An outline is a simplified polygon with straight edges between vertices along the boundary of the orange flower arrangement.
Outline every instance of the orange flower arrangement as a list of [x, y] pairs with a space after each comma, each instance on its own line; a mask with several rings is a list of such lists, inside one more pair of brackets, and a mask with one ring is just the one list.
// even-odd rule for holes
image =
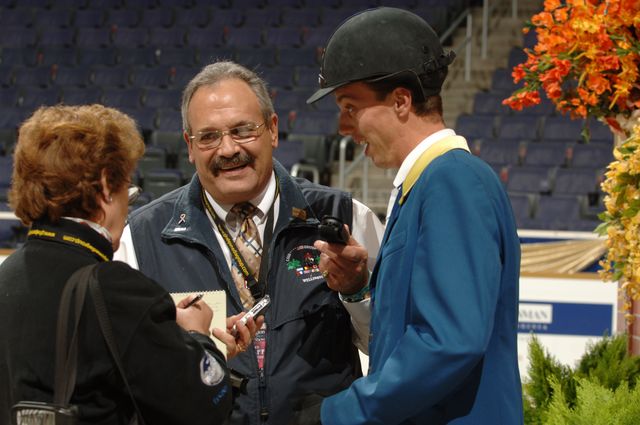
[[560, 112], [569, 113], [572, 118], [594, 118], [603, 120], [615, 130], [623, 131], [620, 122], [628, 118], [632, 111], [640, 108], [640, 0], [545, 0], [543, 11], [533, 16], [524, 31], [536, 30], [538, 42], [534, 49], [525, 49], [527, 61], [514, 67], [512, 74], [515, 83], [523, 82], [524, 86], [518, 89], [502, 103], [516, 110], [540, 103], [540, 90], [544, 91]]

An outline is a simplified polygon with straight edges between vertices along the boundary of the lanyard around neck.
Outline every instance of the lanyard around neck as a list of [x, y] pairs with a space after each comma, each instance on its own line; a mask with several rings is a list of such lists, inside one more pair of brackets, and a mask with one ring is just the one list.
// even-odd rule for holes
[[258, 280], [255, 279], [255, 275], [250, 272], [246, 262], [237, 248], [231, 236], [227, 230], [224, 222], [216, 213], [208, 199], [203, 187], [201, 194], [205, 207], [213, 219], [215, 224], [223, 239], [228, 247], [242, 274], [247, 283], [247, 286], [255, 300], [262, 298], [266, 292], [266, 279], [268, 260], [268, 253], [273, 235], [274, 209], [274, 205], [277, 199], [279, 192], [279, 187], [276, 182], [276, 189], [273, 202], [267, 214], [267, 220], [263, 238], [259, 275]]

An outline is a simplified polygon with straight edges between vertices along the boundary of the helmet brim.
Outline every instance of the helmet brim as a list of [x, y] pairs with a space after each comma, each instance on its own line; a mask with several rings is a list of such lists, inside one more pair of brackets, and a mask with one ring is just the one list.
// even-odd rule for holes
[[336, 89], [348, 83], [341, 83], [343, 84], [338, 84], [334, 86], [322, 88], [318, 90], [306, 100], [306, 104], [311, 104], [321, 99], [330, 94]]

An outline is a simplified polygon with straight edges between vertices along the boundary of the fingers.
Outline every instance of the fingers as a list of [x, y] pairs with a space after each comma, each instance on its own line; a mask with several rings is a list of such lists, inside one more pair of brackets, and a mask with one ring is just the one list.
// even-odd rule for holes
[[[212, 330], [213, 336], [225, 344], [227, 353], [227, 359], [230, 359], [241, 353], [246, 351], [252, 342], [253, 338], [264, 322], [264, 317], [260, 316], [257, 320], [251, 318], [247, 320], [246, 324], [239, 320], [246, 314], [243, 312], [227, 318], [227, 330], [225, 331], [217, 328]], [[235, 324], [236, 330], [232, 331]]]

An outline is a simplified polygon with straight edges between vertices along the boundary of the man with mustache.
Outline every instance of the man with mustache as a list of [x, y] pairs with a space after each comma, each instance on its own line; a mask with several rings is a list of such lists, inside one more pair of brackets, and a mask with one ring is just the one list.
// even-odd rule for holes
[[[155, 279], [170, 292], [220, 290], [227, 292], [227, 314], [249, 309], [264, 293], [270, 295], [271, 303], [265, 314], [265, 326], [256, 335], [253, 346], [229, 362], [229, 366], [248, 378], [246, 393], [238, 396], [235, 408], [228, 422], [234, 424], [286, 424], [311, 400], [333, 394], [345, 388], [361, 374], [357, 347], [367, 352], [369, 315], [367, 289], [369, 266], [374, 264], [383, 230], [375, 214], [344, 192], [292, 177], [271, 155], [278, 144], [278, 121], [265, 84], [255, 73], [233, 62], [218, 62], [207, 66], [189, 82], [183, 93], [182, 110], [184, 133], [190, 160], [196, 166], [196, 174], [190, 183], [136, 210], [130, 215], [117, 256]], [[353, 235], [330, 256], [319, 253], [328, 243], [319, 241], [318, 225], [325, 215], [335, 216], [345, 222]], [[249, 242], [258, 254], [259, 266], [243, 254], [241, 246]], [[235, 238], [239, 235], [248, 235], [252, 227], [258, 232], [240, 242]], [[244, 221], [247, 209], [251, 221]]]

